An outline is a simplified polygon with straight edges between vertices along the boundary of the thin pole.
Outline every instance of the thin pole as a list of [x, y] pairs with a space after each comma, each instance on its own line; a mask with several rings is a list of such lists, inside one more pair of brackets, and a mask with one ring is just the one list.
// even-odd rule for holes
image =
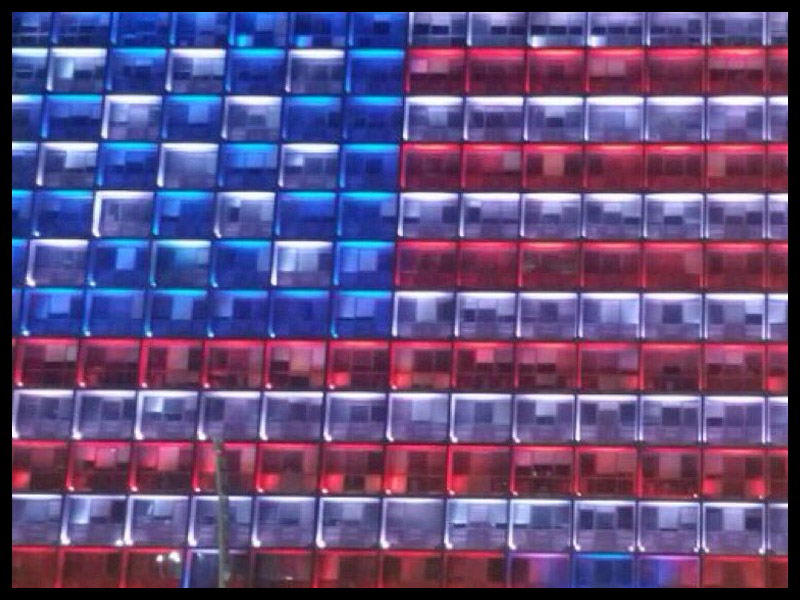
[[224, 487], [224, 453], [223, 442], [218, 438], [214, 438], [213, 443], [215, 470], [215, 477], [216, 491], [218, 500], [217, 505], [218, 578], [218, 588], [222, 589], [227, 588], [230, 580], [229, 558], [229, 520], [228, 499]]

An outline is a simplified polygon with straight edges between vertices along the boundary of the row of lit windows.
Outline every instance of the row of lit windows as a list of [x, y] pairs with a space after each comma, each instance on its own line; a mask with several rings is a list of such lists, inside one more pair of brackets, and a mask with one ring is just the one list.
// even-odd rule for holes
[[[298, 497], [272, 497], [244, 498], [230, 498], [230, 545], [235, 548], [261, 547], [306, 548], [315, 544], [322, 548], [365, 548], [434, 550], [438, 548], [491, 551], [506, 548], [531, 552], [630, 552], [695, 554], [702, 548], [710, 554], [788, 554], [788, 505], [671, 503], [627, 502], [557, 501], [452, 500], [394, 499], [357, 499]], [[98, 546], [181, 547], [188, 538], [189, 547], [217, 548], [217, 497], [199, 497], [93, 496], [70, 495], [63, 504], [61, 496], [12, 496], [12, 544]], [[702, 511], [703, 541], [700, 545]]]
[[104, 144], [72, 142], [12, 142], [12, 188], [48, 187], [77, 188], [138, 189], [156, 187], [170, 189], [210, 189], [218, 187], [257, 191], [277, 187], [292, 190], [397, 190], [398, 173], [402, 190], [538, 191], [580, 190], [609, 191], [733, 191], [788, 191], [788, 144], [697, 144], [693, 145], [635, 144], [407, 144], [403, 146], [380, 144], [253, 144], [247, 143], [199, 144], [108, 142]]
[[[222, 474], [227, 494], [265, 493], [292, 494], [302, 493], [425, 496], [557, 497], [575, 495], [596, 498], [696, 498], [741, 500], [770, 498], [788, 500], [788, 450], [697, 448], [647, 448], [640, 451], [630, 446], [526, 447], [453, 445], [427, 446], [341, 444], [305, 445], [226, 443], [223, 449], [224, 462]], [[211, 443], [151, 442], [104, 442], [12, 441], [12, 491], [21, 492], [131, 492], [158, 493], [215, 492], [215, 450]]]
[[594, 96], [585, 101], [580, 97], [477, 97], [429, 96], [397, 97], [355, 96], [343, 101], [340, 97], [312, 96], [281, 97], [277, 96], [208, 96], [180, 95], [158, 96], [78, 95], [40, 95], [12, 95], [12, 139], [94, 140], [102, 135], [103, 139], [141, 141], [164, 139], [170, 141], [216, 142], [220, 138], [236, 142], [277, 141], [281, 138], [291, 142], [335, 142], [341, 139], [354, 142], [397, 142], [401, 120], [406, 141], [513, 142], [523, 140], [533, 142], [627, 142], [645, 140], [656, 142], [698, 142], [705, 139], [714, 142], [788, 141], [788, 97], [694, 97], [679, 97]]
[[[104, 289], [36, 289], [23, 292], [12, 290], [12, 334], [20, 330], [23, 335], [148, 336], [233, 337], [240, 332], [245, 337], [298, 337], [369, 338], [448, 339], [454, 335], [461, 339], [585, 340], [686, 340], [735, 341], [788, 340], [788, 294], [702, 294], [568, 293], [522, 293], [438, 292], [290, 291], [251, 293], [241, 290], [216, 294], [178, 290], [139, 291]], [[305, 317], [304, 323], [292, 322]], [[236, 328], [232, 320], [241, 320]]]
[[131, 46], [154, 45], [193, 46], [280, 47], [288, 45], [298, 47], [395, 46], [526, 46], [636, 46], [644, 44], [655, 46], [677, 46], [788, 45], [788, 12], [725, 12], [346, 12], [55, 12], [12, 12], [12, 45], [39, 45], [49, 43], [67, 46], [107, 45]]
[[25, 237], [64, 238], [78, 237], [127, 238], [185, 238], [256, 239], [277, 238], [329, 240], [333, 237], [393, 241], [397, 235], [407, 238], [465, 238], [485, 241], [516, 238], [569, 240], [581, 237], [592, 239], [707, 239], [746, 240], [788, 238], [788, 194], [598, 194], [554, 193], [541, 194], [487, 193], [407, 193], [399, 195], [376, 192], [244, 192], [126, 191], [52, 190], [42, 191], [12, 190], [12, 239]]
[[593, 291], [637, 290], [643, 288], [652, 291], [788, 291], [788, 243], [735, 242], [523, 242], [404, 242], [395, 246], [389, 242], [241, 241], [162, 240], [151, 243], [145, 240], [12, 240], [12, 286], [47, 287], [83, 286], [88, 277], [89, 287], [142, 288], [146, 287], [183, 288], [263, 289], [272, 286], [280, 288], [326, 288], [330, 286], [369, 289], [389, 288], [394, 282], [398, 287], [431, 290], [459, 288], [486, 289], [573, 290], [580, 287]]
[[[449, 588], [666, 588], [788, 588], [788, 557], [761, 558], [757, 557], [645, 555], [593, 554], [552, 554], [441, 552], [264, 551], [253, 552], [233, 551], [230, 557], [231, 587], [278, 588]], [[54, 549], [12, 548], [12, 587], [115, 588], [215, 588], [218, 584], [218, 553], [196, 549], [185, 557], [181, 550], [159, 549], [71, 549], [59, 552]]]
[[[325, 396], [320, 392], [212, 392], [116, 391], [27, 390], [14, 392], [12, 410], [12, 439], [95, 439], [184, 440], [222, 438], [228, 440], [374, 442], [388, 441], [392, 443], [427, 442], [545, 444], [562, 444], [574, 442], [691, 445], [702, 442], [732, 446], [772, 445], [788, 447], [788, 397], [727, 396], [542, 395], [398, 393], [332, 392]], [[308, 446], [303, 453], [313, 456], [316, 446]]]
[[446, 391], [452, 388], [464, 391], [582, 391], [586, 393], [629, 393], [641, 390], [672, 393], [693, 393], [702, 388], [709, 393], [788, 393], [788, 344], [696, 344], [612, 342], [531, 342], [521, 343], [491, 342], [349, 341], [204, 342], [200, 340], [91, 340], [26, 338], [19, 341], [12, 337], [12, 375], [14, 384], [19, 387], [164, 388], [266, 389], [302, 390], [326, 388], [364, 390]]
[[118, 93], [149, 94], [218, 94], [224, 91], [235, 94], [401, 94], [463, 94], [495, 95], [548, 94], [677, 94], [788, 94], [788, 49], [728, 48], [710, 50], [672, 49], [515, 50], [511, 49], [476, 50], [430, 49], [390, 50], [385, 49], [335, 50], [253, 50], [136, 48], [132, 49], [76, 48], [12, 48], [12, 93], [20, 94], [41, 92], [97, 94], [106, 90]]

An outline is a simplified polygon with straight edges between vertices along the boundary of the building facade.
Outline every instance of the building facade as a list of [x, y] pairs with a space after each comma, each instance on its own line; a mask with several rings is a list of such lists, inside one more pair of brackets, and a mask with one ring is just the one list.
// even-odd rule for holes
[[222, 443], [231, 587], [788, 587], [788, 12], [79, 12], [14, 12], [12, 27], [12, 587], [216, 587], [219, 558], [215, 442]]

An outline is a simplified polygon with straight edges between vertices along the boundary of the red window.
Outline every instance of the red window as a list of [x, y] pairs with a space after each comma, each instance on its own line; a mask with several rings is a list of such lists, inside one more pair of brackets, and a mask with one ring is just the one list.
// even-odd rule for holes
[[681, 392], [691, 392], [700, 389], [701, 373], [702, 350], [701, 345], [645, 344], [642, 351], [643, 373], [643, 387], [645, 391], [670, 393]]
[[768, 462], [769, 472], [769, 497], [774, 500], [784, 500], [788, 501], [788, 450], [773, 450], [769, 452]]
[[708, 449], [705, 453], [704, 460], [703, 493], [707, 498], [720, 499], [743, 500], [750, 499], [761, 499], [765, 497], [767, 492], [764, 458], [764, 453], [760, 450], [732, 450]]
[[528, 51], [528, 92], [534, 94], [583, 94], [585, 90], [585, 60], [584, 51], [579, 49], [536, 49]]
[[636, 243], [618, 243], [599, 242], [585, 244], [583, 262], [583, 283], [587, 289], [596, 290], [610, 290], [617, 291], [627, 289], [639, 289], [641, 279], [641, 258], [640, 245]]
[[533, 191], [559, 191], [580, 189], [583, 185], [583, 169], [584, 159], [582, 146], [573, 144], [567, 145], [528, 144], [523, 147], [524, 157], [524, 178], [523, 185], [526, 190]]
[[340, 494], [380, 494], [383, 490], [384, 453], [382, 446], [348, 445], [337, 444], [325, 446], [323, 452], [321, 488], [323, 493]]
[[516, 145], [477, 145], [471, 144], [465, 146], [462, 168], [462, 181], [463, 187], [469, 190], [491, 190], [495, 191], [510, 190], [518, 190], [521, 184], [521, 147]]
[[257, 478], [256, 486], [258, 493], [280, 493], [295, 494], [314, 493], [317, 489], [318, 475], [319, 449], [317, 445], [309, 444], [265, 444], [260, 446], [259, 451]]
[[26, 491], [35, 492], [60, 491], [64, 486], [66, 473], [67, 455], [67, 445], [63, 442], [43, 442], [12, 441], [12, 490], [22, 492]]
[[453, 288], [456, 284], [457, 246], [455, 242], [420, 242], [400, 241], [398, 245], [397, 273], [396, 280], [398, 287], [424, 289]]
[[389, 344], [382, 342], [332, 342], [330, 346], [328, 373], [328, 389], [344, 389], [353, 388], [363, 390], [380, 390], [385, 389], [389, 376]]
[[55, 578], [58, 571], [58, 558], [56, 549], [32, 548], [12, 548], [12, 576], [11, 585], [12, 589], [41, 589], [52, 588], [55, 583]]
[[68, 478], [68, 489], [72, 491], [91, 492], [123, 492], [129, 490], [129, 480], [131, 457], [131, 444], [120, 442], [75, 442], [71, 448]]
[[710, 392], [727, 393], [754, 392], [762, 392], [764, 385], [764, 369], [765, 351], [763, 347], [758, 345], [709, 344], [706, 348], [705, 364], [706, 378], [706, 390]]
[[142, 387], [159, 388], [190, 388], [199, 386], [203, 352], [202, 341], [177, 341], [149, 340], [144, 343], [144, 362], [145, 372], [141, 382]]
[[513, 457], [512, 490], [515, 495], [524, 496], [559, 496], [573, 493], [574, 474], [573, 469], [573, 450], [569, 447], [519, 447], [514, 449]]
[[769, 284], [769, 290], [779, 292], [788, 292], [788, 243], [774, 243], [769, 245], [769, 254], [768, 258], [769, 266], [768, 274]]
[[345, 588], [358, 589], [368, 589], [377, 587], [379, 575], [378, 553], [368, 552], [332, 552], [328, 551], [318, 554], [316, 587], [323, 589]]
[[499, 554], [481, 553], [471, 553], [467, 554], [451, 553], [446, 557], [446, 587], [457, 589], [497, 589], [505, 587], [505, 561], [503, 556]]
[[17, 355], [15, 382], [17, 386], [40, 387], [72, 387], [76, 379], [76, 364], [78, 352], [78, 343], [74, 340], [53, 340], [39, 338], [21, 340]]
[[601, 48], [590, 50], [588, 56], [587, 78], [589, 91], [594, 94], [635, 94], [642, 93], [644, 81], [644, 49], [611, 49]]
[[572, 390], [577, 387], [577, 352], [574, 344], [562, 343], [530, 343], [517, 345], [517, 368], [516, 374], [518, 390], [523, 392], [534, 391], [555, 391]]
[[581, 259], [580, 246], [577, 242], [560, 242], [546, 243], [526, 243], [521, 245], [520, 270], [520, 286], [525, 289], [534, 290], [546, 289], [555, 291], [570, 290], [579, 287]]
[[451, 144], [407, 144], [403, 146], [402, 159], [401, 188], [409, 190], [448, 190], [459, 189], [461, 184], [461, 150], [459, 145]]
[[587, 189], [600, 191], [605, 190], [638, 190], [643, 187], [644, 163], [643, 146], [636, 144], [625, 144], [623, 145], [588, 145], [586, 151], [586, 171], [585, 184]]
[[788, 394], [788, 345], [774, 345], [769, 347], [768, 352], [768, 375], [767, 388], [770, 393], [775, 394]]
[[525, 89], [525, 52], [521, 49], [474, 49], [468, 51], [467, 82], [467, 94], [495, 94], [499, 95], [512, 94], [523, 94]]
[[788, 192], [788, 144], [773, 144], [768, 147], [768, 186], [771, 191], [783, 191]]
[[159, 443], [136, 443], [134, 449], [134, 462], [132, 491], [136, 492], [177, 493], [184, 493], [190, 490], [192, 486], [192, 475], [194, 460], [194, 446], [189, 443]]
[[449, 343], [432, 343], [404, 342], [392, 344], [392, 361], [391, 384], [394, 390], [445, 390], [449, 388], [451, 383], [452, 359], [452, 350]]
[[299, 342], [275, 341], [267, 344], [265, 361], [266, 367], [266, 389], [285, 390], [298, 390], [319, 389], [323, 387], [325, 377], [324, 366], [326, 349], [324, 342]]
[[465, 51], [454, 49], [410, 49], [407, 61], [407, 67], [406, 92], [413, 94], [460, 94], [464, 91]]
[[165, 567], [164, 557], [177, 551], [168, 549], [149, 550], [131, 550], [125, 555], [124, 587], [130, 589], [175, 589], [180, 587], [180, 578], [181, 574], [180, 565], [175, 565], [171, 567]]
[[313, 555], [306, 551], [272, 551], [255, 553], [253, 573], [253, 587], [264, 589], [304, 589], [313, 587]]
[[488, 242], [462, 242], [459, 251], [459, 269], [458, 284], [463, 287], [478, 289], [506, 289], [515, 287], [517, 280], [517, 268], [518, 248], [515, 243]]
[[497, 496], [504, 496], [510, 489], [510, 453], [508, 447], [484, 447], [452, 446], [449, 462], [448, 487], [450, 493], [454, 495]]
[[652, 145], [646, 147], [646, 186], [648, 190], [665, 192], [670, 191], [697, 190], [703, 188], [703, 172], [705, 156], [704, 146], [700, 145]]
[[642, 452], [640, 465], [641, 471], [641, 495], [645, 497], [662, 498], [694, 498], [700, 493], [700, 474], [701, 457], [699, 449], [663, 448], [647, 448]]
[[678, 94], [691, 95], [703, 93], [705, 87], [704, 83], [705, 67], [705, 51], [701, 49], [691, 49], [659, 48], [650, 50], [647, 57], [649, 92], [653, 94]]
[[644, 245], [644, 268], [645, 288], [650, 291], [691, 291], [700, 290], [703, 285], [703, 246], [699, 243], [657, 243], [649, 242]]
[[753, 48], [747, 49], [715, 48], [709, 50], [708, 63], [708, 82], [709, 92], [713, 94], [763, 94], [765, 90], [766, 52], [762, 49]]
[[606, 497], [632, 496], [635, 492], [636, 466], [637, 461], [636, 450], [630, 447], [609, 448], [578, 448], [577, 453], [578, 483], [577, 488], [580, 495]]
[[769, 50], [768, 61], [768, 85], [770, 94], [788, 94], [788, 48], [773, 48]]
[[122, 552], [117, 550], [91, 549], [83, 550], [68, 550], [64, 551], [61, 581], [61, 587], [69, 589], [80, 589], [93, 588], [98, 589], [119, 588], [121, 583], [122, 567]]
[[447, 448], [443, 446], [402, 446], [394, 444], [387, 446], [385, 481], [386, 492], [395, 495], [441, 495], [446, 490], [447, 472]]
[[220, 389], [257, 389], [261, 387], [262, 381], [262, 372], [264, 352], [262, 344], [251, 342], [225, 342], [213, 341], [207, 343], [205, 355], [204, 386], [209, 388]]
[[737, 557], [705, 556], [703, 560], [702, 577], [702, 588], [732, 589], [760, 589], [766, 587], [766, 578], [764, 560], [759, 557]]
[[580, 359], [581, 363], [581, 388], [588, 392], [618, 392], [635, 391], [639, 389], [639, 347], [635, 344], [621, 344], [595, 343], [581, 345]]
[[713, 291], [760, 291], [764, 289], [765, 283], [765, 255], [764, 246], [759, 243], [712, 243], [707, 246], [706, 257], [706, 267], [707, 287]]
[[779, 589], [788, 589], [789, 585], [788, 580], [788, 558], [772, 557], [768, 560], [768, 567], [769, 587]]
[[444, 571], [443, 557], [439, 554], [428, 552], [393, 552], [385, 555], [383, 559], [382, 575], [383, 579], [382, 584], [384, 588], [401, 589], [432, 589], [442, 587], [442, 575]]
[[707, 160], [707, 184], [710, 189], [716, 191], [733, 191], [738, 192], [750, 190], [759, 191], [763, 189], [765, 181], [765, 154], [763, 146], [753, 145], [709, 145]]
[[80, 353], [78, 382], [81, 387], [136, 387], [138, 377], [140, 346], [138, 341], [118, 340], [87, 340], [82, 343]]
[[207, 443], [197, 445], [197, 457], [195, 461], [194, 487], [197, 492], [214, 493], [217, 489], [216, 474], [217, 464], [221, 461], [221, 470], [225, 492], [230, 494], [245, 493], [251, 492], [254, 488], [255, 465], [256, 459], [256, 444], [239, 444], [227, 443], [223, 445], [221, 458], [217, 459], [215, 448], [213, 444]]
[[507, 390], [514, 388], [514, 348], [512, 344], [486, 343], [457, 343], [455, 349], [456, 359], [455, 382], [455, 387], [462, 390], [469, 391]]

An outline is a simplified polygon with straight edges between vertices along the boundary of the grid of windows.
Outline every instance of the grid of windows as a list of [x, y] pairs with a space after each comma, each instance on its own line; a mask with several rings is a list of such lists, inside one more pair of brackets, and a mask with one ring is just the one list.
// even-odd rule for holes
[[215, 587], [218, 567], [214, 440], [224, 441], [224, 481], [229, 502], [231, 587], [788, 587], [788, 12], [14, 12], [12, 16], [12, 587]]

